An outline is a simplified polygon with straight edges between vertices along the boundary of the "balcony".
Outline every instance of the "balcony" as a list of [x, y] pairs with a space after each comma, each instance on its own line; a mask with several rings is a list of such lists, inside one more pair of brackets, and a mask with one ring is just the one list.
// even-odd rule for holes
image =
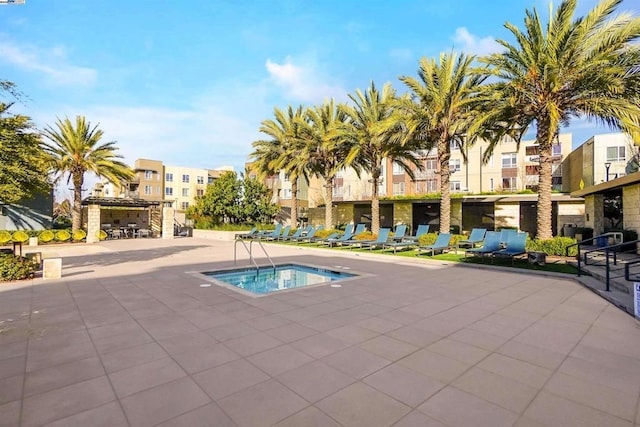
[[415, 171], [414, 174], [414, 181], [418, 181], [434, 179], [436, 175], [436, 171], [431, 169], [427, 169], [429, 170], [419, 171]]

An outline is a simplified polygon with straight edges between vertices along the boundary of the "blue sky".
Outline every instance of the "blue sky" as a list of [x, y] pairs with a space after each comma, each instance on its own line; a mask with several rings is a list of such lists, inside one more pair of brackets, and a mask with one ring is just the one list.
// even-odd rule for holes
[[[401, 92], [400, 75], [416, 75], [418, 58], [437, 56], [440, 52], [453, 50], [482, 54], [497, 50], [494, 38], [510, 38], [503, 25], [506, 20], [521, 27], [525, 9], [535, 6], [545, 18], [548, 14], [548, 1], [536, 0], [361, 1], [235, 0], [186, 1], [154, 0], [27, 0], [25, 5], [0, 6], [0, 79], [11, 80], [29, 97], [13, 110], [31, 116], [38, 126], [52, 125], [58, 117], [84, 115], [105, 132], [105, 141], [115, 140], [128, 163], [139, 157], [157, 159], [171, 165], [211, 168], [229, 164], [241, 171], [251, 149], [251, 142], [259, 138], [259, 122], [272, 117], [273, 106], [316, 105], [331, 96], [343, 102], [356, 88], [365, 88], [372, 79], [378, 86], [389, 81]], [[593, 134], [609, 131], [579, 120], [571, 126], [575, 147]], [[640, 3], [636, 0], [625, 0], [619, 10], [640, 13]], [[595, 0], [578, 0], [578, 13], [583, 14], [596, 4]]]

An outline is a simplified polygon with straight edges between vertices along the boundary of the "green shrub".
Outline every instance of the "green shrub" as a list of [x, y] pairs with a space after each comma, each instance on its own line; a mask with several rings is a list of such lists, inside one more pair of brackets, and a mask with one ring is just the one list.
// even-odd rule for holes
[[373, 240], [377, 239], [377, 235], [370, 231], [365, 231], [363, 232], [358, 234], [353, 237], [354, 240]]
[[19, 231], [14, 232], [12, 236], [12, 241], [17, 242], [23, 243], [29, 240], [29, 236], [26, 232], [22, 230], [17, 230]]
[[35, 261], [25, 258], [8, 254], [0, 254], [0, 281], [9, 281], [26, 279], [32, 277], [39, 266]]
[[[555, 256], [565, 256], [567, 247], [576, 243], [576, 239], [568, 237], [562, 237], [558, 236], [551, 239], [542, 240], [536, 239], [527, 239], [526, 250], [528, 251], [543, 252], [548, 255]], [[577, 246], [572, 246], [569, 251], [569, 256], [577, 256]]]
[[[327, 230], [323, 229], [318, 231], [314, 234], [314, 237], [321, 238], [325, 238], [332, 234], [340, 231], [336, 229], [331, 229]], [[292, 234], [294, 231], [295, 230], [292, 230]]]
[[12, 234], [5, 230], [0, 230], [0, 244], [5, 244], [10, 242], [11, 240]]
[[71, 238], [71, 234], [66, 230], [60, 230], [55, 233], [55, 237], [57, 241], [59, 241], [63, 242], [67, 241]]
[[86, 233], [85, 231], [80, 229], [73, 232], [72, 237], [74, 241], [80, 241], [86, 238]]
[[[437, 239], [438, 233], [428, 233], [420, 236], [419, 241], [420, 246], [426, 246], [433, 245]], [[464, 240], [468, 237], [458, 234], [452, 234], [452, 237], [449, 243], [453, 246], [455, 246], [459, 240]]]
[[40, 242], [45, 243], [51, 242], [55, 237], [54, 231], [50, 230], [43, 230], [38, 237]]

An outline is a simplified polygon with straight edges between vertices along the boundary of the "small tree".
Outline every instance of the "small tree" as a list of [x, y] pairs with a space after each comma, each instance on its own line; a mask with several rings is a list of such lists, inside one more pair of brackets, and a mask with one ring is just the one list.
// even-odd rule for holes
[[240, 222], [241, 214], [240, 206], [241, 198], [241, 183], [238, 181], [236, 172], [229, 171], [222, 174], [219, 179], [215, 180], [212, 184], [208, 185], [204, 195], [196, 199], [196, 205], [187, 212], [191, 215], [209, 217], [215, 223], [233, 223]]
[[271, 202], [271, 192], [263, 183], [256, 179], [245, 175], [242, 185], [242, 196], [241, 209], [244, 222], [253, 223], [270, 223], [280, 210], [279, 206]]

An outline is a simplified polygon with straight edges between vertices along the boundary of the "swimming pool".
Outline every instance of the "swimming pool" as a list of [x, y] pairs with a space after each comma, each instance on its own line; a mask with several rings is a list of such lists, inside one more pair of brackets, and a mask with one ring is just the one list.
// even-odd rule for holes
[[357, 276], [355, 274], [323, 268], [289, 263], [274, 266], [276, 267], [246, 268], [202, 273], [213, 279], [253, 293], [264, 294], [287, 289], [302, 287], [336, 281]]

